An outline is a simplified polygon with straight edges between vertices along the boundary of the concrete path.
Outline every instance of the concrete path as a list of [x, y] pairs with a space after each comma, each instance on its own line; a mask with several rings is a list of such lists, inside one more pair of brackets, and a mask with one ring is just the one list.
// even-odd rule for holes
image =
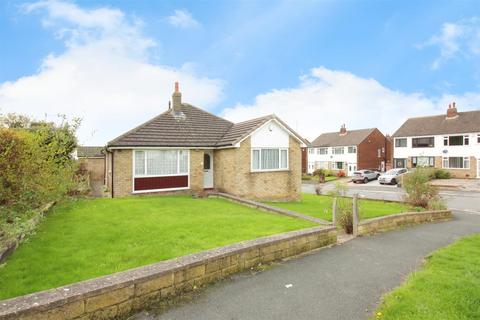
[[[358, 238], [347, 243], [318, 251], [309, 255], [280, 264], [266, 271], [255, 274], [245, 273], [233, 277], [208, 288], [189, 303], [181, 304], [161, 314], [143, 313], [136, 315], [134, 319], [296, 319], [366, 319], [376, 307], [382, 294], [401, 284], [409, 273], [420, 266], [424, 257], [436, 249], [447, 245], [459, 237], [480, 231], [480, 215], [456, 212], [454, 221], [421, 225], [411, 228], [389, 232], [373, 236]], [[291, 284], [290, 288], [285, 287]]]

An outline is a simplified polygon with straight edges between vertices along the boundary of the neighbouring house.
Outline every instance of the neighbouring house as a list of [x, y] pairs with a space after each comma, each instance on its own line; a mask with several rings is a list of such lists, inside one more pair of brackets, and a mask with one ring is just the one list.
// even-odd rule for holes
[[453, 177], [462, 178], [480, 178], [480, 110], [465, 112], [458, 112], [455, 103], [449, 105], [446, 114], [432, 116], [409, 118], [394, 134], [394, 166], [398, 168], [432, 167], [445, 169], [450, 172]]
[[362, 169], [374, 169], [384, 171], [386, 158], [386, 137], [376, 128], [353, 130], [347, 130], [344, 124], [342, 125], [339, 132], [324, 133], [317, 137], [308, 147], [308, 173], [312, 173], [317, 169], [328, 169], [337, 172], [342, 171], [349, 176], [353, 175], [354, 171]]
[[102, 185], [106, 183], [106, 175], [105, 156], [104, 147], [98, 146], [78, 146], [74, 152], [73, 157], [78, 160], [80, 164], [80, 168], [86, 172], [88, 172], [90, 183], [101, 183]]
[[206, 190], [215, 190], [253, 199], [289, 200], [299, 199], [301, 188], [301, 148], [306, 146], [305, 140], [274, 115], [267, 116], [238, 123], [234, 123], [181, 101], [181, 95], [176, 82], [171, 105], [165, 112], [109, 142], [107, 148], [108, 184], [112, 197], [126, 196], [135, 194], [175, 192], [202, 193]]

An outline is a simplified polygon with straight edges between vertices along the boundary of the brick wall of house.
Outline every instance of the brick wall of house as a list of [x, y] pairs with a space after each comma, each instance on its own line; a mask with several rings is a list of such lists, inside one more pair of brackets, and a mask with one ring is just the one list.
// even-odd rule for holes
[[116, 197], [129, 196], [132, 192], [132, 150], [123, 149], [121, 150], [113, 150], [113, 196]]
[[89, 175], [89, 178], [91, 182], [95, 181], [96, 182], [104, 182], [105, 176], [105, 158], [80, 158], [79, 161], [81, 168], [87, 171]]
[[[451, 173], [452, 178], [476, 178], [477, 176], [477, 161], [475, 157], [471, 156], [470, 159], [470, 169], [442, 169]], [[441, 156], [437, 156], [436, 158], [435, 156], [435, 167], [438, 168], [442, 168], [442, 158]], [[411, 159], [410, 157], [408, 161], [409, 165], [409, 168], [411, 168]]]
[[393, 138], [392, 138], [389, 136], [387, 136], [385, 142], [386, 140], [385, 151], [386, 151], [385, 158], [386, 163], [385, 170], [387, 171], [393, 168], [394, 167], [393, 158]]
[[204, 184], [203, 177], [204, 171], [203, 173], [203, 168], [204, 150], [190, 150], [190, 188], [192, 192], [197, 193], [202, 192]]
[[[358, 145], [357, 152], [357, 169], [380, 169], [381, 163], [383, 161], [385, 161], [385, 136], [376, 128], [365, 140]], [[378, 149], [382, 150], [381, 151], [380, 157], [378, 157]]]
[[295, 200], [300, 198], [301, 180], [301, 152], [300, 143], [290, 136], [289, 145], [289, 171], [267, 172], [251, 172], [251, 148], [250, 137], [242, 142], [239, 148], [231, 149], [216, 150], [214, 158], [214, 183], [217, 190], [252, 199], [289, 200]]

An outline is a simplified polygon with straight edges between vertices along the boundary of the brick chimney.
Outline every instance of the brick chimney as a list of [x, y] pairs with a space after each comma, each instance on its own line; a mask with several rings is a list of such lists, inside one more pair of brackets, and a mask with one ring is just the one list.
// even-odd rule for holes
[[177, 82], [175, 82], [175, 90], [173, 94], [172, 95], [172, 111], [175, 113], [179, 113], [181, 108], [182, 103], [181, 100], [181, 96], [182, 96], [179, 90], [179, 83]]
[[345, 124], [342, 124], [341, 128], [340, 129], [340, 135], [343, 136], [347, 134], [347, 132]]
[[455, 102], [454, 101], [451, 105], [449, 104], [447, 111], [447, 117], [445, 118], [450, 119], [455, 118], [459, 115], [458, 114]]

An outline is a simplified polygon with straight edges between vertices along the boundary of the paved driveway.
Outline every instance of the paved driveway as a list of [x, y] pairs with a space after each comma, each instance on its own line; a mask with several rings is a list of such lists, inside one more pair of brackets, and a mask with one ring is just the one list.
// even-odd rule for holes
[[[382, 294], [401, 284], [407, 275], [421, 265], [424, 256], [437, 249], [445, 246], [460, 237], [480, 231], [480, 194], [461, 193], [457, 194], [443, 195], [450, 207], [456, 206], [463, 211], [455, 211], [453, 221], [428, 224], [367, 237], [358, 238], [344, 244], [321, 250], [303, 257], [294, 259], [257, 274], [243, 273], [209, 287], [190, 302], [181, 304], [163, 313], [140, 313], [133, 319], [318, 319], [366, 319], [376, 307]], [[401, 197], [401, 190], [393, 189], [392, 194]], [[368, 192], [362, 188], [355, 192]]]

